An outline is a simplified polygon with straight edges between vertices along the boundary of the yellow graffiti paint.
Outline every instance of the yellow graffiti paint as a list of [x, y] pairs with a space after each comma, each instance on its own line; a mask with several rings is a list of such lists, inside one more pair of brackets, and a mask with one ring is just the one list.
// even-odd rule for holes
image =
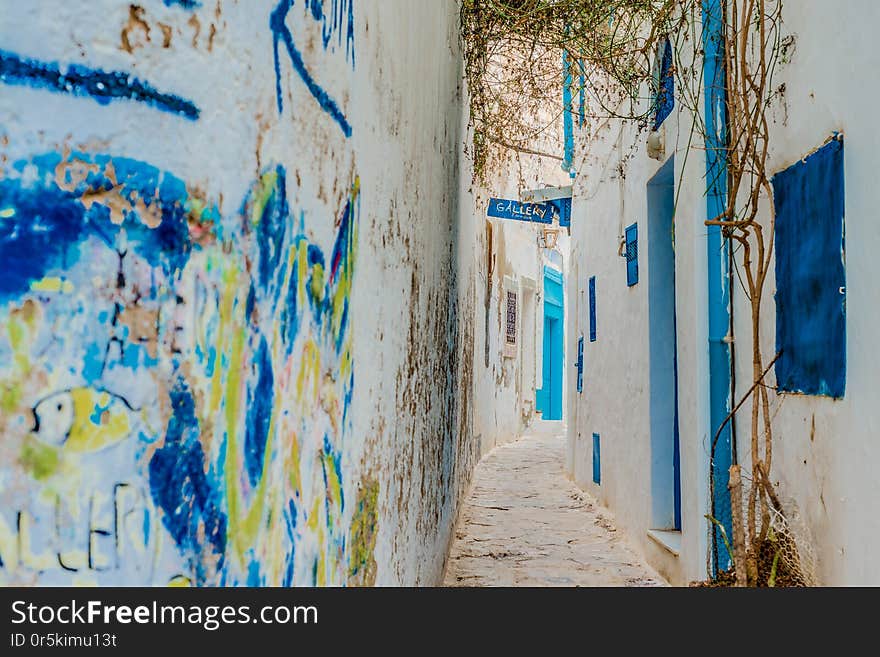
[[342, 500], [342, 490], [341, 483], [334, 462], [332, 454], [324, 454], [323, 457], [327, 483], [327, 490], [328, 500], [333, 504], [335, 508], [341, 508]]
[[349, 547], [348, 584], [358, 586], [374, 586], [376, 577], [376, 561], [374, 555], [376, 540], [378, 532], [378, 512], [379, 482], [371, 477], [365, 477], [357, 499], [356, 510], [350, 527], [348, 543]]
[[[304, 344], [300, 356], [301, 360], [299, 373], [297, 378], [296, 389], [296, 398], [303, 406], [309, 401], [318, 399], [320, 366], [320, 354], [318, 346], [313, 339], [307, 339]], [[312, 397], [307, 400], [304, 396], [308, 390], [307, 385], [311, 382], [312, 386]]]
[[276, 171], [272, 171], [263, 174], [261, 177], [259, 187], [254, 195], [251, 217], [251, 221], [255, 225], [259, 222], [266, 206], [276, 187], [277, 183], [278, 175]]
[[54, 447], [40, 442], [32, 436], [28, 436], [23, 440], [19, 456], [19, 461], [23, 468], [36, 480], [42, 481], [52, 476], [58, 470], [60, 459], [60, 451]]
[[315, 263], [312, 268], [311, 285], [310, 292], [314, 300], [319, 303], [324, 299], [324, 267], [319, 263]]
[[168, 582], [167, 587], [172, 588], [187, 588], [192, 586], [192, 581], [187, 577], [183, 575], [177, 575]]
[[124, 440], [131, 432], [130, 412], [124, 404], [107, 393], [89, 388], [76, 388], [69, 391], [73, 402], [74, 419], [64, 446], [65, 450], [79, 453], [92, 452], [100, 450]]
[[30, 287], [32, 291], [45, 292], [56, 292], [71, 293], [75, 290], [71, 281], [57, 277], [45, 277], [38, 281], [33, 281]]
[[5, 413], [10, 414], [17, 408], [21, 398], [22, 393], [20, 384], [16, 382], [4, 383], [0, 388], [0, 409]]

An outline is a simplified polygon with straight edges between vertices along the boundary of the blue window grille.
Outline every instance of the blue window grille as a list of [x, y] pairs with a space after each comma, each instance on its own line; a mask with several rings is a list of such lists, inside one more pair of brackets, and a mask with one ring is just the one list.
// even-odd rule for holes
[[590, 342], [597, 342], [597, 328], [596, 305], [596, 282], [595, 275], [589, 279], [589, 330]]
[[581, 336], [578, 341], [578, 356], [575, 365], [577, 369], [577, 392], [582, 394], [583, 388], [583, 366], [584, 362], [583, 358], [584, 344], [584, 338]]
[[638, 236], [637, 223], [630, 226], [625, 229], [626, 253], [627, 279], [627, 285], [631, 287], [637, 284], [639, 276], [638, 269]]
[[781, 353], [775, 367], [779, 391], [840, 398], [844, 397], [846, 380], [846, 307], [844, 148], [842, 136], [837, 136], [817, 151], [772, 178], [776, 213], [775, 233], [776, 245], [776, 350]]
[[657, 84], [657, 95], [655, 99], [655, 111], [654, 130], [658, 130], [665, 120], [673, 111], [675, 104], [674, 92], [673, 53], [670, 40], [667, 38], [663, 47], [663, 51]]
[[600, 442], [600, 435], [597, 433], [593, 433], [593, 448], [592, 453], [593, 475], [593, 482], [599, 486], [601, 483], [601, 465]]

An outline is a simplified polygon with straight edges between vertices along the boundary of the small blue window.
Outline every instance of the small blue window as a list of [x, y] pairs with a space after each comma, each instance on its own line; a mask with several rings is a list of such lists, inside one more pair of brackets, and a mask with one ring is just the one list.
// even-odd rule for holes
[[659, 75], [657, 83], [657, 95], [655, 99], [655, 113], [654, 130], [658, 130], [665, 120], [672, 112], [675, 106], [674, 89], [675, 87], [673, 69], [673, 52], [670, 40], [667, 38], [663, 47], [663, 52], [660, 64]]
[[600, 435], [597, 433], [593, 433], [593, 449], [592, 453], [593, 461], [593, 482], [598, 485], [601, 485], [601, 465], [600, 442]]
[[577, 369], [577, 392], [582, 394], [583, 388], [583, 363], [584, 339], [582, 335], [578, 341], [578, 356], [575, 365]]
[[625, 232], [626, 248], [627, 285], [631, 287], [637, 284], [639, 275], [638, 270], [638, 235], [637, 224], [633, 224], [626, 228]]
[[844, 146], [842, 137], [837, 137], [811, 155], [773, 177], [774, 202], [776, 211], [775, 233], [776, 247], [776, 350], [781, 353], [775, 367], [779, 391], [840, 398], [844, 397], [846, 378], [846, 312]]
[[589, 330], [590, 342], [597, 342], [597, 328], [596, 305], [596, 282], [595, 275], [589, 279]]

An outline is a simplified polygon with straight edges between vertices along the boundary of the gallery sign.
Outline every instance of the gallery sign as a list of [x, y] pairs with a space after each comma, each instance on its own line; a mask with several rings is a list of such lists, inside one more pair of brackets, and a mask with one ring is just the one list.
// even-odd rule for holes
[[544, 224], [552, 224], [554, 213], [552, 203], [524, 203], [514, 200], [492, 198], [490, 200], [487, 215], [491, 217], [516, 220]]

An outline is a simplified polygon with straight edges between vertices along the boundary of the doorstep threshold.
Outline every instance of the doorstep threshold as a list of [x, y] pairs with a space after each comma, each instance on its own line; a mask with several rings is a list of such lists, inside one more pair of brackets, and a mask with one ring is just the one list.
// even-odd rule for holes
[[651, 539], [661, 547], [676, 557], [680, 556], [682, 535], [680, 531], [664, 530], [648, 530], [647, 534]]

